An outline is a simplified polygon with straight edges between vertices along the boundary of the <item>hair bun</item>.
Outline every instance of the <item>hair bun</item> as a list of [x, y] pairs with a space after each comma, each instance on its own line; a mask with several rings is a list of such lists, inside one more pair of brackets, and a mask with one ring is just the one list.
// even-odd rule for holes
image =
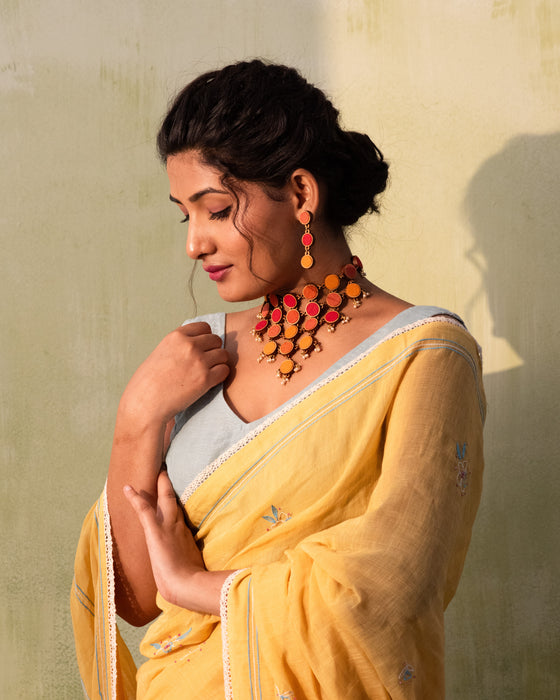
[[364, 214], [378, 211], [377, 196], [386, 189], [388, 174], [388, 165], [381, 152], [366, 134], [352, 131], [340, 131], [339, 144], [333, 151], [338, 156], [332, 160], [335, 165], [329, 178], [328, 215], [331, 220], [343, 226], [354, 224]]

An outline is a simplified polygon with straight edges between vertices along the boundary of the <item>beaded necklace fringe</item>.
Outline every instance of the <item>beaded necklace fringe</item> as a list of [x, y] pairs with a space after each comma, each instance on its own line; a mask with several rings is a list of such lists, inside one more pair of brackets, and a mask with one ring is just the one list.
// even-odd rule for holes
[[368, 294], [355, 279], [360, 275], [365, 277], [362, 264], [357, 256], [353, 256], [352, 262], [344, 265], [340, 274], [328, 274], [321, 285], [310, 283], [305, 285], [301, 293], [271, 294], [267, 295], [257, 316], [258, 321], [251, 332], [257, 341], [265, 343], [257, 361], [265, 360], [271, 363], [280, 357], [282, 361], [276, 373], [283, 385], [287, 383], [293, 374], [301, 370], [302, 366], [293, 358], [298, 351], [302, 359], [306, 359], [314, 352], [320, 352], [322, 348], [315, 335], [319, 327], [326, 324], [328, 332], [334, 332], [338, 326], [348, 323], [351, 318], [341, 312], [349, 302], [357, 309]]

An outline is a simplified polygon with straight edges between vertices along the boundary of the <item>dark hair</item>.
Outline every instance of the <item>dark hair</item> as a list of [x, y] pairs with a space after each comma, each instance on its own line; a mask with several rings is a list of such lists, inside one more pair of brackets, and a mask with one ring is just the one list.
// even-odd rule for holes
[[338, 112], [322, 91], [308, 83], [295, 69], [258, 60], [237, 63], [203, 74], [190, 83], [178, 94], [163, 122], [157, 138], [158, 151], [164, 163], [170, 155], [189, 150], [197, 150], [206, 164], [219, 168], [226, 181], [236, 180], [259, 183], [268, 188], [283, 188], [296, 168], [308, 169], [327, 189], [325, 215], [328, 222], [336, 226], [351, 225], [367, 212], [378, 211], [376, 198], [386, 187], [388, 167], [380, 151], [367, 135], [340, 129]]

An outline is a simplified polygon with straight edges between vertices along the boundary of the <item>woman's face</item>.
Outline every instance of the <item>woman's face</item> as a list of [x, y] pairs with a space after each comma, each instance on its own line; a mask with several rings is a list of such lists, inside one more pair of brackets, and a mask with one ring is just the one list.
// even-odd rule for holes
[[277, 193], [283, 197], [281, 201], [272, 200], [258, 184], [244, 182], [236, 222], [241, 229], [253, 242], [252, 256], [249, 242], [234, 225], [234, 216], [237, 204], [234, 196], [223, 187], [219, 171], [203, 163], [196, 152], [188, 151], [168, 157], [167, 170], [170, 183], [170, 199], [176, 202], [188, 222], [186, 251], [192, 259], [200, 260], [204, 269], [216, 284], [221, 297], [228, 301], [243, 301], [258, 298], [272, 291], [295, 288], [299, 285], [302, 269], [298, 263], [302, 253], [300, 240], [302, 229], [296, 218], [295, 200], [290, 195], [289, 186]]

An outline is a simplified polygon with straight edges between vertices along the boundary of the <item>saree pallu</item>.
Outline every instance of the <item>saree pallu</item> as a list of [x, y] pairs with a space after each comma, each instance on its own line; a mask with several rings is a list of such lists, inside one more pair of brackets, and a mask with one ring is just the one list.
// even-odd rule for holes
[[158, 596], [162, 614], [151, 625], [140, 647], [147, 660], [139, 669], [134, 690], [134, 664], [117, 634], [114, 610], [110, 526], [103, 496], [86, 520], [77, 554], [72, 609], [81, 677], [89, 698], [194, 699], [283, 700], [444, 698], [444, 611], [459, 581], [482, 486], [482, 430], [485, 408], [477, 344], [459, 323], [442, 317], [424, 320], [398, 330], [338, 372], [293, 401], [206, 468], [181, 498], [210, 570], [234, 570], [222, 589], [221, 616], [202, 615], [171, 605]]

